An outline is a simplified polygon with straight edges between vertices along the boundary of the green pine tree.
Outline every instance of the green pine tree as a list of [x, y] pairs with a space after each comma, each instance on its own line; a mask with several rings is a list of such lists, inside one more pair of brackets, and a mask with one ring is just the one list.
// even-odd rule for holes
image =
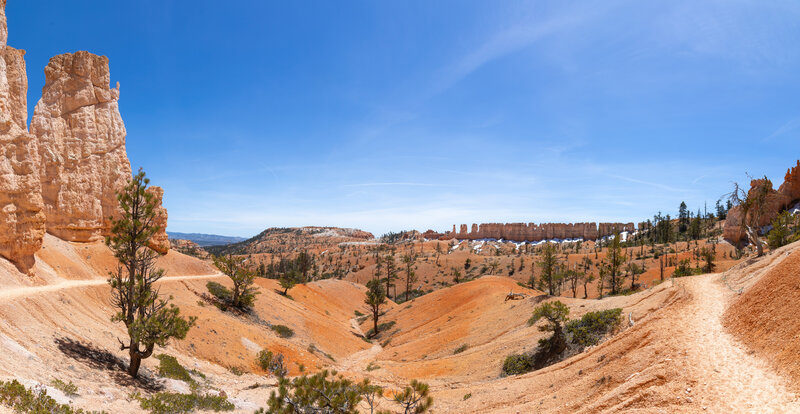
[[128, 350], [130, 358], [128, 373], [136, 379], [142, 360], [152, 355], [156, 345], [164, 347], [171, 338], [183, 339], [197, 320], [192, 316], [188, 320], [180, 316], [180, 310], [167, 300], [161, 298], [153, 285], [164, 276], [164, 270], [155, 268], [155, 262], [158, 254], [148, 247], [148, 241], [160, 230], [156, 223], [157, 207], [158, 203], [152, 194], [146, 191], [149, 181], [141, 168], [138, 174], [133, 177], [128, 184], [117, 196], [122, 214], [119, 219], [112, 219], [111, 235], [106, 238], [106, 242], [119, 262], [116, 272], [110, 274], [111, 296], [111, 303], [118, 311], [110, 318], [115, 322], [123, 322], [126, 326], [129, 338], [127, 343], [120, 342], [121, 350]]

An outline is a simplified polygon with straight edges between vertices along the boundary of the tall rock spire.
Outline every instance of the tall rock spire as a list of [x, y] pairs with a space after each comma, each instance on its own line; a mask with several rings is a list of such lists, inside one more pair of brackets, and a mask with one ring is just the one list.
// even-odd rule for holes
[[12, 261], [21, 272], [29, 273], [35, 261], [34, 254], [41, 246], [45, 230], [45, 220], [37, 162], [38, 156], [35, 142], [27, 130], [27, 82], [24, 57], [25, 52], [7, 46], [7, 29], [5, 11], [6, 0], [0, 0], [0, 91], [0, 255]]
[[125, 148], [126, 130], [118, 108], [119, 88], [110, 88], [110, 72], [107, 58], [82, 51], [71, 54], [64, 54], [53, 57], [45, 69], [46, 81], [40, 101], [36, 105], [31, 125], [31, 133], [38, 139], [39, 171], [47, 221], [47, 232], [65, 240], [82, 242], [101, 240], [110, 230], [110, 217], [118, 215], [116, 192], [123, 188], [131, 177], [131, 169]]
[[[41, 99], [36, 105], [31, 125], [31, 132], [38, 140], [39, 169], [47, 226], [47, 232], [65, 240], [81, 242], [101, 240], [110, 233], [111, 217], [119, 216], [117, 193], [125, 187], [131, 177], [131, 167], [126, 152], [126, 130], [119, 109], [119, 85], [110, 88], [110, 74], [108, 58], [84, 51], [52, 57], [45, 70], [46, 80]], [[169, 249], [166, 233], [167, 211], [160, 207], [158, 223], [162, 231], [153, 238], [152, 247], [164, 255]], [[161, 203], [162, 189], [154, 187], [153, 191]]]

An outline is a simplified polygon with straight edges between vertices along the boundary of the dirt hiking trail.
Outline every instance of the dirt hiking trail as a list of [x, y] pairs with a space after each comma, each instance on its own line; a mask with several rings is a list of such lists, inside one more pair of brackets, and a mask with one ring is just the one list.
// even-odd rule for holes
[[[796, 395], [787, 390], [785, 380], [770, 370], [768, 364], [755, 356], [725, 330], [722, 324], [722, 317], [727, 305], [738, 295], [723, 285], [720, 274], [711, 274], [681, 281], [692, 298], [689, 308], [679, 314], [675, 324], [681, 327], [687, 341], [685, 351], [688, 355], [696, 372], [697, 389], [716, 396], [714, 403], [709, 401], [708, 409], [713, 408], [712, 412], [754, 412], [765, 413], [800, 412], [800, 403]], [[696, 391], [690, 390], [685, 394], [689, 397]]]
[[[0, 301], [7, 301], [22, 297], [28, 297], [34, 295], [46, 293], [50, 293], [68, 289], [107, 285], [108, 281], [104, 279], [96, 279], [94, 280], [68, 280], [56, 284], [40, 286], [32, 286], [9, 288], [0, 290]], [[201, 279], [208, 279], [222, 277], [225, 275], [219, 274], [213, 274], [209, 275], [190, 275], [163, 277], [155, 283]]]

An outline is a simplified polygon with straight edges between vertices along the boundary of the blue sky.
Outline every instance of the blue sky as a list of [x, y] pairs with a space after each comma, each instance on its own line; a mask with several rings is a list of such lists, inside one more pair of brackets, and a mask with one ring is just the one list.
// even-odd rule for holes
[[800, 156], [800, 1], [758, 1], [406, 1], [191, 1], [9, 0], [9, 45], [27, 50], [30, 113], [39, 97], [49, 56], [85, 49], [110, 58], [112, 83], [121, 82], [121, 110], [128, 130], [127, 147], [133, 168], [144, 167], [154, 184], [165, 187], [170, 230], [248, 236], [272, 226], [328, 225], [360, 228], [377, 233], [403, 229], [449, 229], [452, 224], [477, 222], [640, 221], [660, 210], [673, 215], [682, 199], [695, 209], [708, 200], [710, 206], [737, 181], [746, 182], [746, 173], [769, 176], [779, 185], [787, 168]]

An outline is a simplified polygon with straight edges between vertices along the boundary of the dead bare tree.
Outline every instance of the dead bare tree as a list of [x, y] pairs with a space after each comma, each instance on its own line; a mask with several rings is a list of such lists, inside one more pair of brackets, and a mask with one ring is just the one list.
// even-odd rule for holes
[[750, 243], [756, 246], [758, 258], [764, 254], [763, 244], [759, 236], [760, 223], [766, 211], [768, 195], [773, 191], [773, 184], [765, 175], [763, 179], [751, 180], [751, 187], [749, 191], [745, 191], [738, 183], [734, 183], [734, 188], [732, 192], [727, 195], [733, 206], [739, 207], [741, 214], [741, 219], [740, 226], [747, 236]]

